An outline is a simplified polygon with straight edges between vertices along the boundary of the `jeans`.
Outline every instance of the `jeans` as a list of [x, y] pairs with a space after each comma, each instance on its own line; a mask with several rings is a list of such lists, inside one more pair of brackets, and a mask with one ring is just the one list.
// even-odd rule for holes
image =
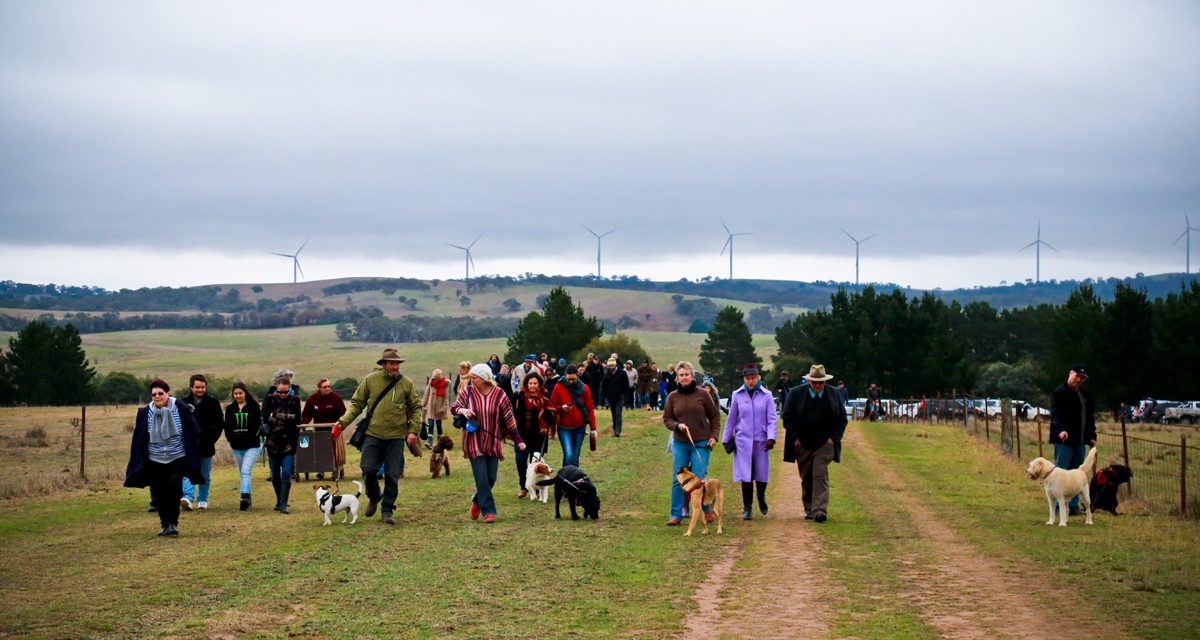
[[[378, 502], [382, 499], [382, 510], [385, 515], [393, 512], [398, 494], [398, 480], [403, 468], [405, 443], [403, 438], [385, 440], [367, 435], [363, 445], [360, 466], [367, 495], [371, 502]], [[386, 476], [383, 492], [381, 497], [377, 473], [381, 468]]]
[[624, 404], [624, 398], [618, 398], [610, 402], [610, 410], [612, 418], [612, 422], [614, 435], [618, 435], [622, 432], [623, 422], [622, 415]]
[[240, 474], [240, 494], [250, 494], [252, 490], [252, 472], [258, 458], [259, 453], [259, 449], [257, 447], [244, 450], [231, 449]]
[[496, 505], [492, 492], [492, 488], [496, 482], [498, 474], [498, 465], [499, 459], [491, 456], [480, 456], [470, 460], [476, 491], [471, 501], [479, 506], [482, 515], [496, 515]]
[[164, 527], [171, 524], [177, 525], [180, 511], [181, 481], [185, 475], [187, 465], [186, 458], [182, 457], [169, 463], [163, 464], [150, 461], [146, 461], [146, 470], [150, 483], [151, 494], [157, 502], [157, 511], [160, 518], [160, 524]]
[[[201, 472], [206, 481], [203, 485], [194, 485], [185, 475], [182, 479], [182, 497], [191, 501], [195, 499], [200, 502], [208, 502], [211, 483], [211, 472], [213, 457], [206, 457], [201, 459]], [[198, 498], [195, 494], [198, 487]]]
[[[435, 439], [443, 435], [442, 426], [442, 420], [429, 419], [426, 426], [427, 436], [427, 441], [432, 448]], [[436, 428], [436, 436], [435, 433], [435, 426]]]
[[579, 459], [585, 434], [586, 427], [582, 426], [574, 428], [559, 428], [557, 431], [563, 453], [563, 459], [562, 466], [572, 465], [578, 467], [579, 465]]
[[[675, 473], [679, 469], [691, 465], [692, 472], [698, 477], [702, 479], [706, 478], [711, 450], [706, 446], [694, 446], [690, 443], [676, 441], [673, 442], [672, 451], [673, 458], [670, 514], [670, 518], [680, 518], [687, 501], [687, 495], [679, 485]], [[709, 507], [705, 507], [706, 512]]]
[[281, 482], [286, 481], [290, 483], [294, 470], [295, 454], [291, 453], [285, 455], [279, 456], [275, 454], [268, 449], [268, 465], [270, 472], [270, 476], [273, 482]]
[[[1080, 467], [1083, 463], [1086, 456], [1085, 445], [1081, 444], [1074, 445], [1054, 444], [1054, 460], [1055, 466], [1064, 469], [1075, 469]], [[1078, 510], [1079, 498], [1077, 495], [1069, 501], [1068, 508], [1071, 510]], [[1055, 508], [1057, 514], [1057, 501]]]

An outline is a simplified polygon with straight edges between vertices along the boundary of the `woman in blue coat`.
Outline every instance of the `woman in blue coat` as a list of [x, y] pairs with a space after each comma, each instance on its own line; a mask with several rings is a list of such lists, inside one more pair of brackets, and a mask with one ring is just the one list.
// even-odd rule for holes
[[775, 445], [777, 433], [777, 413], [772, 395], [761, 383], [760, 372], [756, 364], [749, 364], [742, 369], [744, 385], [736, 390], [730, 398], [728, 416], [722, 441], [728, 445], [731, 441], [736, 447], [733, 456], [733, 482], [741, 482], [744, 511], [743, 519], [750, 520], [752, 511], [752, 495], [756, 486], [760, 512], [766, 516], [768, 510], [765, 493], [769, 477], [770, 451]]
[[182, 486], [182, 479], [186, 476], [193, 484], [200, 485], [207, 481], [201, 471], [200, 444], [200, 429], [191, 406], [170, 396], [167, 382], [156, 380], [150, 384], [151, 403], [138, 409], [124, 486], [139, 488], [150, 487], [158, 505], [157, 511], [162, 527], [159, 536], [177, 536]]

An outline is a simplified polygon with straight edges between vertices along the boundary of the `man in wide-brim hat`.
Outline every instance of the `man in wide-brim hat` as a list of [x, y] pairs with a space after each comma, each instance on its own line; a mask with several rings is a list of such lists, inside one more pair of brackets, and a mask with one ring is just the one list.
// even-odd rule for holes
[[783, 410], [785, 433], [783, 462], [796, 462], [802, 481], [802, 496], [805, 518], [819, 523], [826, 522], [829, 497], [829, 483], [828, 466], [830, 462], [840, 462], [841, 442], [847, 423], [847, 415], [838, 393], [826, 389], [826, 383], [834, 377], [826, 373], [824, 365], [813, 364], [804, 379], [808, 382], [807, 386], [789, 391]]
[[[371, 518], [382, 503], [382, 521], [386, 524], [394, 524], [393, 514], [398, 493], [398, 482], [404, 467], [404, 449], [406, 445], [416, 446], [423, 416], [421, 404], [413, 383], [399, 372], [400, 364], [405, 361], [394, 348], [387, 348], [377, 362], [380, 367], [365, 377], [354, 393], [347, 411], [334, 425], [333, 438], [339, 438], [344, 425], [349, 425], [360, 415], [374, 407], [361, 450], [362, 454], [360, 465], [369, 502], [364, 515]], [[377, 474], [381, 464], [384, 468], [385, 485], [381, 496]]]

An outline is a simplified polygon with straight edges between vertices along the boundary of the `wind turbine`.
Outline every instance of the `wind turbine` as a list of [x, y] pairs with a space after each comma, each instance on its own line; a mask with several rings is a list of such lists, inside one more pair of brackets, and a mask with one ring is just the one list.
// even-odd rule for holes
[[291, 258], [293, 261], [293, 283], [298, 283], [297, 274], [298, 271], [300, 275], [304, 275], [298, 260], [298, 255], [307, 244], [310, 239], [306, 239], [302, 245], [298, 248], [294, 254], [272, 253], [274, 255]]
[[601, 245], [603, 237], [604, 237], [614, 232], [619, 228], [615, 228], [603, 234], [598, 234], [585, 225], [580, 225], [597, 238], [597, 270], [596, 275], [597, 279], [601, 279]]
[[727, 233], [728, 237], [727, 241], [723, 247], [720, 255], [724, 255], [725, 249], [728, 248], [729, 252], [729, 259], [730, 263], [729, 268], [729, 279], [733, 280], [733, 239], [738, 236], [751, 235], [753, 232], [747, 232], [735, 233], [731, 232], [727, 225], [722, 220], [722, 225]]
[[475, 240], [465, 247], [458, 245], [447, 243], [447, 245], [464, 251], [465, 255], [464, 261], [466, 272], [464, 280], [466, 290], [469, 292], [469, 282], [470, 270], [474, 265], [473, 258], [471, 254], [471, 249], [483, 235], [482, 232]]
[[877, 236], [879, 234], [873, 234], [860, 240], [849, 234], [846, 230], [842, 229], [843, 233], [855, 243], [855, 270], [856, 274], [855, 285], [857, 288], [859, 285], [859, 263], [860, 245]]
[[1040, 284], [1040, 249], [1043, 245], [1059, 253], [1059, 251], [1051, 245], [1041, 240], [1040, 235], [1040, 220], [1039, 218], [1038, 227], [1038, 231], [1036, 240], [1021, 248], [1019, 251], [1022, 251], [1030, 247], [1036, 247], [1036, 273], [1035, 284]]
[[1185, 211], [1185, 229], [1181, 235], [1173, 242], [1173, 245], [1178, 243], [1178, 240], [1186, 238], [1186, 266], [1185, 273], [1191, 275], [1190, 262], [1190, 232], [1195, 231], [1200, 232], [1200, 228], [1193, 227], [1190, 223], [1190, 220]]

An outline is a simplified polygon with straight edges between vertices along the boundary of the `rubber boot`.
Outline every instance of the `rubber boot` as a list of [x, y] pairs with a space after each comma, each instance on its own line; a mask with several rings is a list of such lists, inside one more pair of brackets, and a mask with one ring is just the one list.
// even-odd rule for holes
[[768, 482], [756, 482], [757, 496], [760, 511], [762, 515], [767, 515], [768, 511], [768, 505], [765, 498], [765, 494]]
[[750, 482], [742, 482], [741, 484], [743, 504], [743, 520], [749, 520], [752, 518], [752, 510], [753, 484]]
[[289, 514], [290, 512], [288, 508], [288, 501], [292, 484], [291, 482], [286, 480], [282, 482], [280, 494], [281, 494], [280, 503], [278, 510], [280, 513]]
[[279, 511], [281, 504], [280, 498], [281, 490], [281, 483], [279, 478], [273, 477], [272, 476], [271, 480], [276, 497], [277, 498], [276, 503], [274, 510]]

